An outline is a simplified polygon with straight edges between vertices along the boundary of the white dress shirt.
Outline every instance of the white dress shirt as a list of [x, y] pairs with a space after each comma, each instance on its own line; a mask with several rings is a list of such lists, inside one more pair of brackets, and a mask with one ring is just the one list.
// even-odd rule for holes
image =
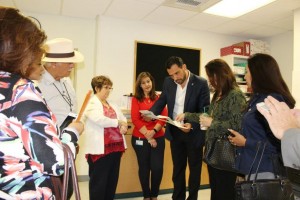
[[184, 87], [182, 89], [181, 85], [175, 82], [177, 85], [176, 95], [174, 107], [173, 114], [173, 120], [175, 119], [177, 115], [182, 113], [184, 112], [184, 108], [186, 93], [188, 83], [189, 81], [190, 73], [188, 70], [188, 75], [186, 83]]
[[77, 104], [75, 91], [72, 85], [72, 83], [69, 77], [67, 77], [63, 78], [58, 81], [55, 80], [50, 73], [45, 70], [45, 72], [42, 77], [40, 81], [38, 82], [38, 86], [40, 89], [45, 99], [47, 104], [56, 117], [58, 126], [60, 126], [64, 120], [70, 112], [76, 113], [77, 111]]

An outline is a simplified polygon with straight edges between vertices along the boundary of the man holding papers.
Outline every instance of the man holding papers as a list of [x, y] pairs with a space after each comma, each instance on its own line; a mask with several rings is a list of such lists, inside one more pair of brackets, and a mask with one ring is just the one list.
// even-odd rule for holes
[[[172, 56], [166, 62], [166, 69], [169, 75], [170, 76], [165, 78], [162, 92], [160, 98], [155, 103], [150, 110], [156, 115], [160, 114], [163, 108], [167, 105], [169, 117], [174, 120], [178, 114], [186, 112], [201, 112], [205, 106], [209, 105], [210, 99], [209, 90], [207, 82], [205, 79], [191, 73], [184, 62], [180, 57]], [[189, 195], [187, 199], [190, 200], [197, 200], [198, 194], [198, 190], [200, 185], [204, 137], [204, 131], [201, 131], [198, 123], [192, 123], [192, 130], [190, 126], [188, 129], [181, 129], [167, 122], [165, 137], [170, 140], [171, 149], [173, 164], [173, 177], [172, 177], [174, 188], [172, 199], [177, 200], [186, 200], [186, 181], [185, 174], [188, 161], [188, 164], [190, 173], [188, 181]]]

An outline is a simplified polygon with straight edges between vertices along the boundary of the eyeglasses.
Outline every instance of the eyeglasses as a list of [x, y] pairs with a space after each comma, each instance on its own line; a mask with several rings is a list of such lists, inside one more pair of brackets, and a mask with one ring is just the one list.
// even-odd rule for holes
[[107, 91], [108, 90], [112, 91], [114, 89], [112, 87], [108, 86], [103, 86], [103, 89], [104, 87]]

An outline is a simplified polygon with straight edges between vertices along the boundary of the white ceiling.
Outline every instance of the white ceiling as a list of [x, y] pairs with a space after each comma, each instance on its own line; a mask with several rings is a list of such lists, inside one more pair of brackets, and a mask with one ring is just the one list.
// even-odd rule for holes
[[192, 10], [187, 7], [179, 8], [175, 6], [170, 6], [170, 3], [177, 0], [0, 0], [0, 5], [16, 7], [22, 11], [29, 12], [85, 18], [95, 19], [97, 15], [102, 16], [113, 17], [131, 20], [146, 21], [144, 22], [167, 25], [174, 25], [183, 28], [187, 28], [229, 35], [258, 39], [272, 36], [293, 30], [293, 11], [300, 8], [300, 0], [278, 0], [268, 5], [244, 15], [234, 19], [210, 15], [200, 12], [207, 6], [220, 0], [203, 0], [200, 9]]

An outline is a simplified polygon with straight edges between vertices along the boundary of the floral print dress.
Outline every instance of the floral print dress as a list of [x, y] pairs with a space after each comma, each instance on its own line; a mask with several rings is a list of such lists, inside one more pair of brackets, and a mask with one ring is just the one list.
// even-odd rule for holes
[[64, 168], [64, 158], [61, 141], [68, 144], [72, 149], [78, 138], [77, 134], [71, 129], [64, 129], [60, 138], [57, 132], [56, 119], [47, 106], [38, 88], [35, 87], [33, 82], [11, 73], [0, 71], [0, 199], [55, 199], [52, 192], [52, 184], [50, 180], [50, 175], [62, 175]]

